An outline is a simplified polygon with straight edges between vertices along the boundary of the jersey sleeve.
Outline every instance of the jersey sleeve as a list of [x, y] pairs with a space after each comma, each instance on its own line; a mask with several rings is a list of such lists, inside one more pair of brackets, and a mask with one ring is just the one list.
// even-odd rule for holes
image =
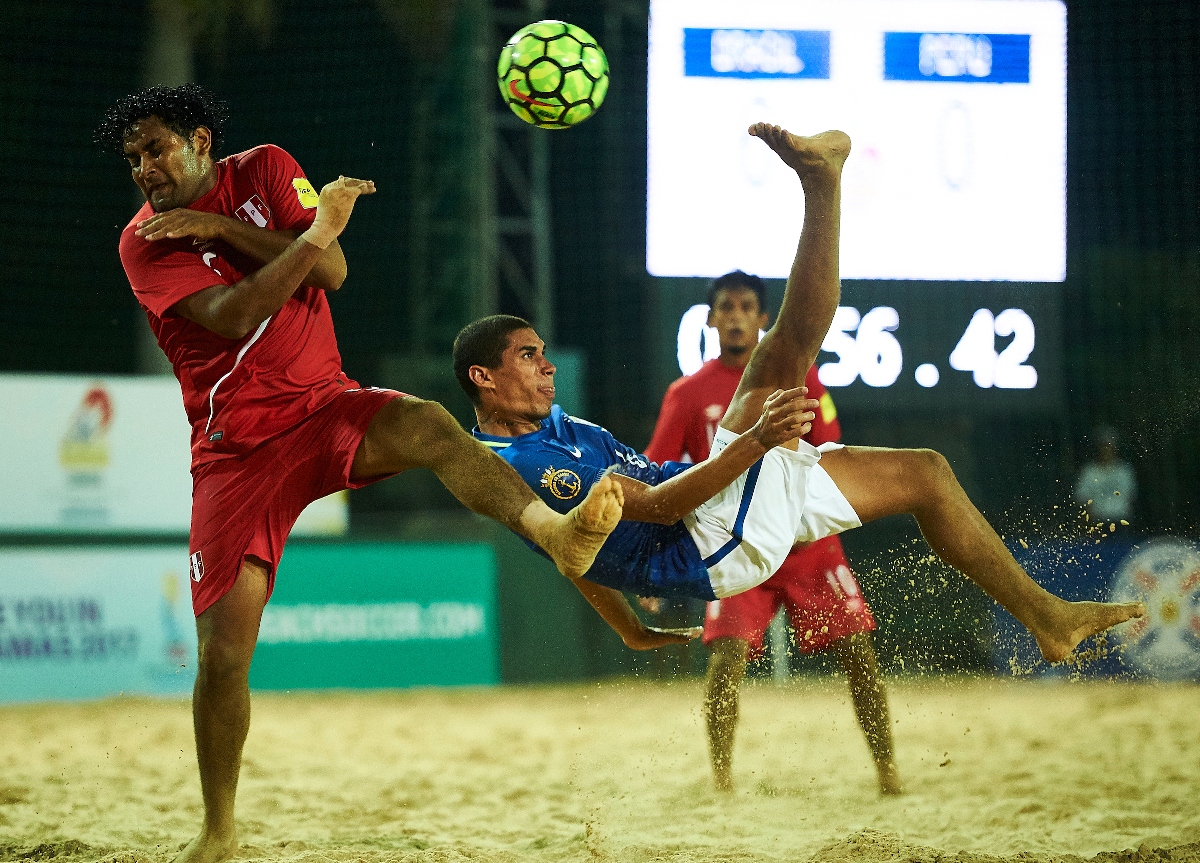
[[837, 416], [837, 411], [831, 396], [819, 379], [815, 364], [809, 370], [806, 376], [805, 385], [808, 389], [808, 397], [818, 400], [820, 404], [810, 431], [804, 438], [812, 445], [818, 446], [824, 443], [839, 442], [841, 437], [840, 423]]
[[266, 145], [256, 152], [248, 166], [255, 187], [262, 190], [274, 217], [275, 229], [304, 231], [315, 219], [318, 195], [295, 159], [283, 149], [274, 145]]
[[215, 285], [230, 284], [229, 280], [217, 270], [207, 265], [200, 250], [185, 241], [169, 241], [149, 242], [135, 235], [131, 226], [122, 235], [120, 243], [120, 258], [137, 300], [159, 318], [163, 317], [173, 305], [188, 296]]
[[604, 474], [604, 468], [582, 463], [565, 452], [560, 453], [549, 447], [537, 447], [516, 456], [510, 462], [530, 488], [552, 509], [560, 513], [565, 513], [582, 501], [589, 490]]
[[688, 411], [679, 387], [673, 384], [666, 392], [651, 440], [645, 451], [645, 455], [649, 460], [659, 463], [681, 460], [685, 452], [685, 434], [688, 415]]

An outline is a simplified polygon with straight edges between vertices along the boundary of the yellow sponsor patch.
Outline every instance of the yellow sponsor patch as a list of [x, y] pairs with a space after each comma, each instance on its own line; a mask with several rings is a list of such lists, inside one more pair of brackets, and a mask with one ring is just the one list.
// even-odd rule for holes
[[319, 197], [317, 192], [306, 178], [297, 178], [292, 181], [293, 186], [296, 191], [299, 202], [303, 208], [308, 209], [315, 208], [318, 204]]
[[819, 400], [821, 415], [823, 422], [827, 424], [833, 421], [837, 416], [836, 408], [830, 394], [826, 391]]

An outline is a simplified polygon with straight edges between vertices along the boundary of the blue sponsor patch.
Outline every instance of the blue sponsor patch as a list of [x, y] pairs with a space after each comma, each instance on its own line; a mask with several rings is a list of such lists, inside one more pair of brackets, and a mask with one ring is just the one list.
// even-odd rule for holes
[[973, 83], [1029, 83], [1030, 53], [1030, 36], [1010, 34], [917, 33], [887, 32], [884, 41], [885, 56], [884, 75], [885, 80]]
[[684, 76], [767, 79], [778, 78], [801, 79], [829, 79], [830, 31], [714, 29], [684, 28]]

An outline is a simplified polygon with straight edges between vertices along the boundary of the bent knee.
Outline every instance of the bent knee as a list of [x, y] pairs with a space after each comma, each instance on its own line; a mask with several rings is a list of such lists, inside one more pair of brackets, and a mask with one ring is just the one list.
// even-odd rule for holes
[[942, 480], [947, 479], [953, 479], [954, 473], [947, 459], [941, 453], [931, 449], [922, 448], [913, 451], [923, 471], [934, 478]]
[[457, 430], [462, 430], [457, 421], [443, 405], [435, 401], [422, 399], [412, 396], [407, 396], [394, 402], [397, 406], [399, 424], [406, 429], [419, 433], [426, 431], [434, 432], [443, 431], [451, 427]]

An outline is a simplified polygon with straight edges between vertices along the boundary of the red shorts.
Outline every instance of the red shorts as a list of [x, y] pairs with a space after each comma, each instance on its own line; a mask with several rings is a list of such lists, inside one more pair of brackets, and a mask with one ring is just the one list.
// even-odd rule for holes
[[864, 599], [846, 558], [838, 536], [829, 536], [790, 553], [778, 571], [766, 582], [748, 591], [708, 603], [702, 639], [706, 645], [718, 638], [733, 637], [750, 642], [750, 658], [761, 656], [764, 634], [781, 604], [790, 615], [797, 645], [804, 654], [822, 650], [842, 637], [876, 629], [876, 622]]
[[190, 540], [190, 576], [194, 615], [199, 616], [232, 588], [247, 555], [269, 564], [268, 598], [273, 589], [275, 573], [287, 537], [304, 508], [313, 501], [343, 489], [361, 487], [384, 477], [351, 482], [350, 474], [355, 453], [375, 413], [388, 402], [404, 394], [391, 390], [370, 388], [344, 391], [290, 430], [262, 444], [247, 455], [203, 464], [193, 470], [193, 501]]

